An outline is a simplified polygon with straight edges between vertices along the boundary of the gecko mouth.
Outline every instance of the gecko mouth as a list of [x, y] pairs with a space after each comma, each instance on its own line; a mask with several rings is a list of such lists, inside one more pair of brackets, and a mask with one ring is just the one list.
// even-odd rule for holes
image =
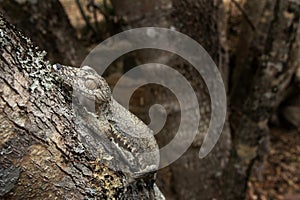
[[82, 106], [86, 108], [87, 111], [92, 113], [96, 113], [96, 103], [95, 96], [90, 95], [82, 91], [76, 91], [74, 95], [75, 95], [76, 98], [77, 96], [78, 101]]
[[115, 140], [113, 141], [115, 142], [122, 148], [132, 153], [137, 153], [137, 151], [135, 147], [134, 148], [127, 139], [125, 134], [122, 132], [120, 130], [115, 123], [114, 125], [113, 125], [116, 130], [112, 130], [113, 133], [111, 135], [111, 139]]

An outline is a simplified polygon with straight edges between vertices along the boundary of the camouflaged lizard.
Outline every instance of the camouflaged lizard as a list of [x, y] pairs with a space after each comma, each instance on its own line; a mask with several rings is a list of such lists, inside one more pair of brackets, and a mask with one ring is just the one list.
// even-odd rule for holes
[[[90, 152], [94, 152], [94, 157], [98, 158], [111, 169], [115, 171], [120, 171], [126, 175], [128, 183], [133, 182], [138, 179], [144, 178], [154, 180], [155, 173], [158, 168], [159, 158], [159, 151], [154, 137], [152, 131], [135, 116], [128, 111], [112, 98], [110, 89], [104, 78], [98, 75], [96, 71], [92, 68], [87, 66], [80, 68], [76, 68], [55, 64], [52, 69], [61, 79], [65, 87], [72, 89], [73, 108], [76, 115], [76, 122], [81, 141]], [[153, 199], [165, 199], [155, 184], [154, 187], [154, 195]]]

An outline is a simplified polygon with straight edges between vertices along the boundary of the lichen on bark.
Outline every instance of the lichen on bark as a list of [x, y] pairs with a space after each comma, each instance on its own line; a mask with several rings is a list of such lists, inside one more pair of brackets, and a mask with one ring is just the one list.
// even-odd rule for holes
[[[79, 130], [75, 123], [76, 117], [72, 108], [72, 89], [65, 87], [61, 80], [52, 70], [50, 62], [44, 59], [45, 53], [41, 51], [19, 32], [0, 15], [0, 33], [1, 37], [0, 44], [0, 152], [0, 198], [9, 199], [51, 199], [55, 198], [62, 199], [154, 199], [156, 194], [154, 188], [154, 177], [152, 173], [129, 181], [130, 177], [120, 171], [115, 171], [102, 162], [101, 156], [90, 151], [87, 144], [82, 142], [78, 135]], [[83, 122], [87, 127], [89, 126], [88, 122]], [[99, 132], [104, 131], [99, 128]]]

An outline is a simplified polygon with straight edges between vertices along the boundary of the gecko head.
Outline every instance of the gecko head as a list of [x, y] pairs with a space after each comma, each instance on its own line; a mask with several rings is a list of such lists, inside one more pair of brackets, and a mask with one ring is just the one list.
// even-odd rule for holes
[[78, 89], [88, 98], [95, 98], [96, 102], [101, 103], [105, 103], [110, 101], [111, 97], [111, 92], [109, 87], [107, 83], [104, 78], [99, 75], [98, 74], [94, 69], [88, 66], [83, 66], [79, 71], [78, 75], [78, 79], [76, 85], [76, 89]]
[[107, 83], [104, 78], [99, 75], [94, 69], [88, 66], [84, 66], [80, 68], [77, 68], [55, 64], [52, 68], [60, 77], [64, 83], [70, 86], [73, 90], [73, 94], [79, 101], [83, 106], [87, 108], [87, 110], [92, 111], [98, 113], [101, 108], [106, 105], [111, 101], [111, 92], [109, 87]]

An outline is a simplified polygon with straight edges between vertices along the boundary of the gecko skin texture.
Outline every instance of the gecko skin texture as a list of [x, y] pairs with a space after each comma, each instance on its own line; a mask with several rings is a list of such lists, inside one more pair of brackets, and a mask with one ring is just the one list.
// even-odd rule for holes
[[[85, 149], [94, 157], [103, 164], [119, 175], [120, 171], [126, 178], [119, 178], [123, 186], [114, 186], [107, 189], [108, 194], [105, 194], [105, 198], [112, 194], [118, 193], [118, 199], [147, 199], [164, 200], [164, 197], [154, 182], [159, 164], [159, 149], [152, 131], [140, 120], [132, 114], [112, 98], [111, 91], [105, 80], [92, 68], [88, 66], [77, 68], [56, 64], [52, 66], [52, 71], [57, 74], [64, 88], [71, 92], [73, 107], [76, 116], [75, 123], [78, 127], [79, 138]], [[101, 173], [100, 175], [95, 177], [102, 177]]]
[[81, 133], [83, 143], [87, 143], [103, 154], [108, 158], [105, 162], [117, 169], [134, 178], [142, 176], [148, 173], [152, 173], [157, 170], [159, 161], [159, 152], [157, 144], [152, 131], [142, 122], [135, 116], [128, 111], [112, 98], [110, 89], [104, 78], [97, 74], [95, 70], [89, 66], [85, 66], [81, 68], [77, 68], [55, 64], [52, 68], [55, 73], [59, 75], [63, 83], [72, 89], [73, 100], [76, 114], [82, 121], [86, 121], [88, 125], [88, 131]]

